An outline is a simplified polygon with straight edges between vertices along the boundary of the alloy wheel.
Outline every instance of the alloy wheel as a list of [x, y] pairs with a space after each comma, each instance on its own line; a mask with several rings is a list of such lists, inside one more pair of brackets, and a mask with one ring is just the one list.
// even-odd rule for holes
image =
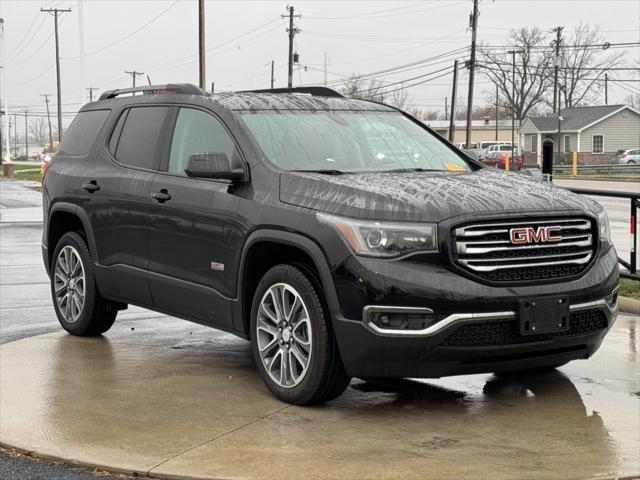
[[271, 286], [265, 293], [260, 302], [256, 325], [257, 346], [262, 364], [272, 380], [281, 387], [290, 388], [299, 384], [304, 378], [308, 370], [312, 353], [312, 334], [311, 323], [308, 310], [300, 294], [290, 285], [283, 283], [278, 283]]
[[59, 312], [63, 316], [64, 320], [70, 323], [75, 323], [81, 314], [84, 306], [85, 298], [85, 289], [86, 285], [84, 268], [78, 251], [72, 246], [66, 245], [61, 249], [55, 262], [54, 277], [54, 283], [55, 297]]

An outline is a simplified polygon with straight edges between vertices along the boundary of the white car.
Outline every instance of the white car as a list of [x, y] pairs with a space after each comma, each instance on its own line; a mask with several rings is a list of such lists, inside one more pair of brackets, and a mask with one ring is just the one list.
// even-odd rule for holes
[[616, 154], [611, 160], [611, 164], [625, 165], [629, 165], [640, 164], [640, 149], [636, 149], [624, 150], [619, 150]]

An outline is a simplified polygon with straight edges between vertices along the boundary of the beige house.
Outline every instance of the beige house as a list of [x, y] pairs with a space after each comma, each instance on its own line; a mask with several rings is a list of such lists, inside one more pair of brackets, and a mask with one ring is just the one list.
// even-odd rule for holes
[[543, 117], [531, 117], [524, 120], [519, 131], [520, 143], [524, 148], [525, 162], [529, 164], [536, 163], [541, 166], [544, 153], [553, 154], [554, 163], [570, 163], [572, 152], [578, 152], [578, 161], [583, 164], [595, 164], [608, 163], [617, 151], [640, 147], [640, 112], [626, 105], [609, 105], [605, 106], [580, 107], [561, 110], [560, 128], [561, 146], [561, 154], [558, 156], [558, 115]]
[[[471, 142], [476, 143], [482, 141], [511, 141], [511, 120], [498, 120], [497, 137], [496, 136], [496, 120], [487, 119], [481, 120], [472, 120], [471, 125]], [[448, 139], [449, 127], [449, 120], [428, 120], [423, 122], [437, 133]], [[454, 125], [454, 136], [453, 143], [462, 143], [466, 141], [466, 121], [457, 120]], [[517, 143], [518, 133], [518, 125], [516, 121], [515, 128], [515, 137]]]

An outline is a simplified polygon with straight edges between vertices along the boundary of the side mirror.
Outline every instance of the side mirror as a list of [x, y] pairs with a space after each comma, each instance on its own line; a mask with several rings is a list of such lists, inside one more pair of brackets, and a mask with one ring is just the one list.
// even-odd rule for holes
[[197, 153], [190, 156], [187, 167], [185, 170], [185, 174], [190, 177], [221, 179], [231, 180], [233, 182], [241, 180], [244, 176], [244, 169], [232, 169], [226, 153], [220, 152], [208, 152], [206, 153]]

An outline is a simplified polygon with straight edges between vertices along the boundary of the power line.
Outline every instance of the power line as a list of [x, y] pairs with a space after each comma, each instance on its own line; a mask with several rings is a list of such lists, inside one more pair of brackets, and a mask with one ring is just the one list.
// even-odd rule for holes
[[[147, 22], [136, 29], [132, 32], [117, 40], [109, 44], [92, 51], [85, 53], [85, 57], [104, 51], [125, 41], [132, 37], [156, 21], [179, 3], [180, 0], [176, 0], [169, 6]], [[80, 58], [80, 54], [76, 56], [66, 57], [63, 59], [68, 60]]]

